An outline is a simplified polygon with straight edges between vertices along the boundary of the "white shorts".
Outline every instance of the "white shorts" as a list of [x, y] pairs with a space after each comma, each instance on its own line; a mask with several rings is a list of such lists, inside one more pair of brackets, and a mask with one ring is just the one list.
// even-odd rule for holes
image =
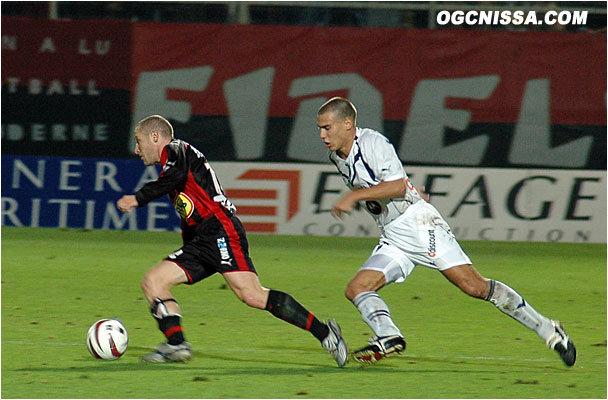
[[403, 282], [411, 273], [416, 265], [421, 265], [442, 271], [458, 265], [472, 264], [470, 259], [460, 246], [447, 223], [433, 205], [421, 200], [408, 207], [405, 213], [387, 225], [371, 255], [360, 269], [376, 270], [384, 273], [387, 284], [394, 282]]

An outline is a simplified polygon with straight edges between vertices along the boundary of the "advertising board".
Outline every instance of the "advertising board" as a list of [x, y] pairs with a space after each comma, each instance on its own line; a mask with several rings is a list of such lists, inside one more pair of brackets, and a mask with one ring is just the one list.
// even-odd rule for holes
[[[472, 240], [578, 242], [606, 242], [606, 171], [422, 167], [407, 167], [406, 171], [416, 187], [425, 186], [433, 204], [439, 209], [459, 239]], [[132, 194], [147, 181], [157, 179], [159, 171], [156, 167], [144, 167], [140, 160], [10, 156], [2, 156], [2, 225], [162, 231], [179, 230], [179, 218], [168, 198], [164, 197], [125, 215], [116, 209], [116, 202], [123, 194]], [[266, 233], [331, 236], [377, 236], [379, 231], [371, 217], [361, 207], [342, 220], [330, 216], [332, 205], [347, 189], [332, 165], [281, 163], [212, 162], [226, 194], [237, 207], [237, 214], [242, 220], [249, 233]]]

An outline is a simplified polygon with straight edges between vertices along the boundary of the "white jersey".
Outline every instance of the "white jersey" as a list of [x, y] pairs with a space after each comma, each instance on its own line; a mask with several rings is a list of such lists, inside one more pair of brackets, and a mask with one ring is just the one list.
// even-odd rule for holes
[[394, 148], [387, 138], [375, 130], [357, 127], [354, 142], [349, 154], [345, 161], [334, 152], [330, 152], [329, 157], [341, 174], [346, 185], [352, 190], [375, 186], [384, 181], [392, 181], [403, 179], [406, 184], [406, 191], [403, 197], [370, 201], [365, 201], [364, 207], [374, 219], [379, 228], [384, 232], [384, 226], [399, 217], [408, 207], [421, 199], [420, 195], [410, 183], [399, 158], [396, 153]]

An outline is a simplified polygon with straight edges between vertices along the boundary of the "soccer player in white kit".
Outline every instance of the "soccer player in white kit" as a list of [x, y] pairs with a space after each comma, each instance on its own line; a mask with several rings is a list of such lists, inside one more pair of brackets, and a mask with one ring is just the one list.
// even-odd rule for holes
[[317, 121], [321, 139], [329, 151], [329, 158], [336, 167], [350, 191], [334, 204], [332, 214], [337, 217], [347, 214], [361, 201], [381, 231], [378, 244], [347, 286], [345, 295], [353, 303], [375, 335], [369, 341], [369, 345], [353, 352], [353, 358], [360, 363], [374, 363], [392, 354], [404, 352], [406, 345], [402, 333], [392, 319], [387, 305], [379, 295], [378, 290], [392, 282], [404, 282], [417, 264], [438, 270], [451, 282], [468, 295], [491, 302], [501, 311], [537, 333], [549, 347], [558, 353], [566, 365], [572, 366], [576, 359], [576, 348], [559, 322], [546, 318], [529, 305], [517, 292], [502, 282], [482, 277], [460, 246], [447, 223], [436, 209], [423, 198], [409, 180], [392, 144], [380, 132], [356, 126], [356, 107], [346, 98], [336, 97], [324, 103], [318, 110]]

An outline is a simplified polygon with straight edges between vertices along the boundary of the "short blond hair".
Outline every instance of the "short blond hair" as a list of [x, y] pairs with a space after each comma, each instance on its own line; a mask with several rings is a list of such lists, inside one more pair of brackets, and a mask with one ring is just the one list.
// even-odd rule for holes
[[159, 115], [152, 115], [145, 118], [138, 122], [135, 128], [142, 130], [147, 133], [155, 131], [159, 132], [161, 136], [173, 138], [174, 136], [174, 131], [172, 126], [168, 120], [163, 117]]

